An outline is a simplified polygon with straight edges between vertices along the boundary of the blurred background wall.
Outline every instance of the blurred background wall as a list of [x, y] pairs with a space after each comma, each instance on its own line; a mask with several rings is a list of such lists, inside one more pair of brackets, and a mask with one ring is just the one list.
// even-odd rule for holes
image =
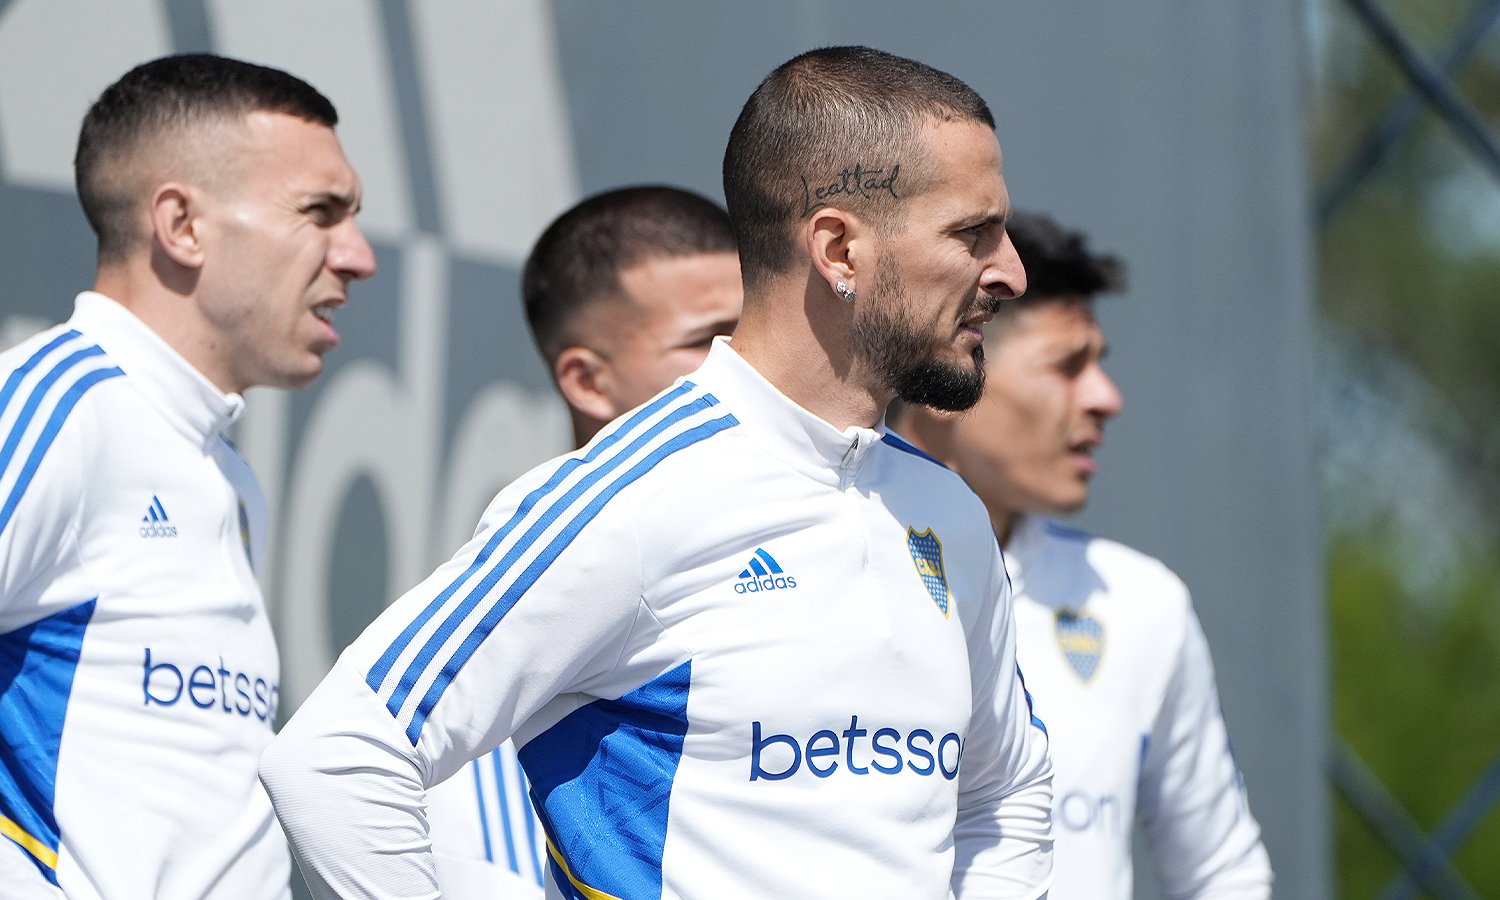
[[1321, 342], [1314, 290], [1315, 239], [1307, 112], [1309, 45], [1325, 63], [1330, 37], [1307, 37], [1318, 16], [1298, 0], [1227, 3], [1133, 2], [876, 2], [638, 3], [416, 0], [260, 0], [0, 0], [0, 343], [68, 316], [73, 294], [92, 283], [93, 243], [71, 192], [71, 157], [80, 116], [101, 89], [133, 64], [168, 51], [211, 50], [283, 67], [312, 81], [340, 107], [340, 137], [366, 184], [365, 225], [381, 267], [338, 318], [344, 342], [315, 386], [294, 394], [255, 390], [236, 438], [263, 480], [275, 514], [266, 585], [283, 650], [283, 694], [291, 708], [372, 615], [466, 537], [491, 494], [517, 474], [567, 446], [566, 419], [523, 328], [518, 267], [539, 228], [583, 194], [628, 183], [666, 181], [720, 198], [719, 165], [725, 139], [742, 102], [771, 67], [812, 46], [861, 42], [920, 59], [968, 80], [994, 107], [1013, 202], [1083, 229], [1130, 264], [1130, 293], [1100, 302], [1127, 411], [1110, 431], [1094, 501], [1081, 523], [1161, 557], [1189, 582], [1215, 653], [1224, 708], [1284, 897], [1332, 897], [1332, 830], [1323, 772], [1329, 722], [1315, 364]]

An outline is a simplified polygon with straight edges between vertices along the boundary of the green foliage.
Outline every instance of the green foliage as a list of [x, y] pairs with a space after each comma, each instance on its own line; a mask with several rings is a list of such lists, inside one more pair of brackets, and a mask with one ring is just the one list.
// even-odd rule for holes
[[[1369, 535], [1344, 535], [1330, 543], [1328, 560], [1335, 728], [1428, 834], [1436, 829], [1500, 752], [1500, 566], [1493, 561], [1471, 567], [1450, 605], [1413, 602], [1396, 588], [1396, 573]], [[1373, 898], [1396, 872], [1396, 856], [1345, 803], [1339, 802], [1336, 817], [1341, 897]], [[1493, 848], [1500, 845], [1500, 810], [1493, 809], [1454, 857], [1457, 868], [1482, 897], [1500, 897], [1500, 869], [1494, 865]]]
[[[1373, 521], [1329, 538], [1328, 563], [1334, 726], [1426, 832], [1436, 828], [1500, 751], [1500, 551], [1493, 536], [1500, 533], [1500, 176], [1481, 165], [1444, 121], [1424, 105], [1422, 117], [1319, 234], [1320, 298], [1324, 314], [1374, 354], [1389, 354], [1419, 374], [1441, 401], [1415, 411], [1415, 419], [1489, 522], [1479, 551], [1459, 555], [1438, 597], [1407, 595], [1389, 549], [1408, 539]], [[1324, 23], [1315, 53], [1317, 81], [1311, 112], [1311, 163], [1319, 184], [1327, 183], [1391, 105], [1408, 91], [1404, 78], [1344, 2], [1314, 0], [1314, 20]], [[1376, 897], [1400, 867], [1393, 851], [1340, 799], [1335, 805], [1338, 883], [1343, 898]], [[1430, 61], [1478, 4], [1466, 0], [1379, 0], [1376, 5], [1390, 15]], [[1500, 142], [1500, 35], [1497, 29], [1455, 77], [1456, 88]], [[1481, 896], [1500, 897], [1500, 868], [1493, 863], [1493, 848], [1500, 847], [1500, 808], [1495, 808], [1454, 857], [1454, 864]]]

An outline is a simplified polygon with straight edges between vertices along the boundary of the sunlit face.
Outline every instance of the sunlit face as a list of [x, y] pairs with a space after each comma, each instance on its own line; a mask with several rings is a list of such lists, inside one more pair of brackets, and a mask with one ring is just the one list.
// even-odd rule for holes
[[1063, 513], [1078, 510], [1088, 499], [1089, 482], [1096, 468], [1093, 452], [1102, 441], [1105, 422], [1120, 412], [1121, 392], [1101, 366], [1106, 344], [1088, 301], [1076, 299], [1047, 300], [1017, 311], [988, 340], [988, 368], [983, 398], [970, 412], [952, 420], [951, 462], [986, 503], [996, 521], [1020, 512]]
[[194, 361], [222, 390], [238, 392], [255, 385], [298, 387], [312, 380], [322, 371], [324, 354], [340, 342], [333, 324], [335, 311], [347, 302], [349, 282], [370, 277], [375, 271], [374, 252], [353, 220], [361, 201], [361, 185], [331, 128], [281, 113], [256, 112], [226, 131], [223, 169], [207, 180], [201, 218], [204, 257], [196, 285], [205, 361]]
[[731, 333], [739, 317], [743, 299], [738, 258], [732, 251], [650, 259], [621, 271], [619, 276], [623, 295], [622, 301], [601, 305], [601, 314], [591, 325], [595, 333], [591, 342], [609, 366], [608, 378], [601, 378], [601, 386], [613, 405], [613, 417], [638, 406], [702, 364], [714, 337]]
[[977, 400], [983, 385], [984, 357], [982, 328], [1003, 300], [1016, 298], [1026, 289], [1025, 273], [1003, 226], [1011, 207], [1002, 174], [1000, 149], [992, 131], [978, 122], [934, 121], [924, 128], [925, 165], [932, 177], [929, 187], [910, 199], [895, 233], [877, 238], [877, 272], [872, 283], [858, 285], [853, 327], [854, 349], [891, 393], [911, 402], [946, 409], [965, 409]]

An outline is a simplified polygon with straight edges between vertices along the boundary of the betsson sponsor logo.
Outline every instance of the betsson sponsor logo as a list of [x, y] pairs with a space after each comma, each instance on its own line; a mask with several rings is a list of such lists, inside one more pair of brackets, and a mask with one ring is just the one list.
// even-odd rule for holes
[[264, 723], [274, 720], [279, 699], [279, 688], [276, 682], [249, 673], [232, 671], [227, 668], [221, 655], [216, 664], [180, 665], [170, 661], [153, 660], [152, 650], [148, 646], [144, 651], [142, 685], [144, 706], [174, 706], [185, 696], [194, 708], [206, 710], [218, 709], [226, 715], [253, 716]]
[[937, 774], [950, 781], [957, 777], [963, 751], [963, 740], [957, 733], [949, 732], [938, 738], [928, 729], [916, 728], [905, 734], [895, 728], [881, 727], [872, 731], [859, 725], [858, 715], [851, 715], [849, 727], [840, 731], [824, 729], [815, 732], [804, 742], [789, 734], [777, 733], [764, 734], [761, 721], [753, 721], [749, 780], [783, 781], [804, 769], [818, 778], [826, 778], [841, 770], [857, 777], [875, 773], [894, 775], [906, 771], [922, 776]]

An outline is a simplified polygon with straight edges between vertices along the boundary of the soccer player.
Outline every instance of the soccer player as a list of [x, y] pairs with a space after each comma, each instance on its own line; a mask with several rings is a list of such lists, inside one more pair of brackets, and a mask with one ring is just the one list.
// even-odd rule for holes
[[353, 281], [374, 274], [374, 253], [354, 222], [362, 190], [335, 137], [336, 111], [316, 89], [284, 72], [214, 55], [165, 57], [136, 67], [104, 91], [83, 120], [75, 161], [78, 196], [99, 243], [94, 288], [77, 296], [72, 318], [0, 355], [0, 834], [0, 892], [8, 898], [274, 898], [288, 896], [288, 851], [256, 775], [256, 758], [270, 740], [279, 696], [279, 661], [255, 575], [266, 520], [256, 479], [223, 434], [243, 411], [242, 393], [254, 384], [294, 388], [314, 380], [339, 338], [332, 323]]
[[[735, 238], [727, 213], [705, 197], [669, 186], [639, 186], [606, 191], [583, 200], [559, 216], [539, 237], [523, 270], [522, 293], [531, 333], [571, 413], [576, 447], [582, 447], [601, 427], [661, 392], [702, 364], [714, 336], [731, 333], [740, 313], [742, 294]], [[445, 899], [541, 896], [545, 854], [512, 742], [506, 742], [428, 792], [427, 802], [438, 881]]]
[[1000, 304], [1025, 290], [1024, 274], [1004, 230], [1009, 207], [993, 120], [983, 100], [953, 76], [876, 50], [844, 47], [811, 51], [777, 68], [752, 94], [732, 131], [724, 161], [725, 191], [740, 250], [745, 307], [731, 343], [720, 339], [690, 378], [600, 431], [583, 450], [540, 466], [495, 497], [472, 540], [357, 638], [263, 756], [261, 773], [314, 893], [322, 897], [434, 897], [437, 891], [422, 809], [425, 789], [513, 734], [546, 830], [550, 895], [568, 897], [815, 897], [875, 894], [908, 900], [1041, 896], [1050, 881], [1050, 770], [1045, 735], [1017, 675], [1007, 579], [982, 506], [955, 476], [883, 430], [883, 411], [894, 397], [958, 409], [973, 405], [983, 388], [982, 328]]
[[1229, 747], [1207, 645], [1184, 584], [1161, 563], [1128, 547], [1057, 524], [1048, 516], [1077, 511], [1085, 504], [1105, 423], [1121, 411], [1121, 393], [1101, 366], [1106, 342], [1091, 308], [1094, 295], [1123, 289], [1123, 269], [1116, 259], [1091, 252], [1081, 234], [1065, 230], [1046, 217], [1016, 214], [1009, 228], [1031, 285], [1025, 297], [1000, 311], [986, 339], [988, 370], [984, 398], [963, 417], [907, 406], [896, 417], [892, 426], [963, 475], [985, 503], [1014, 587], [1020, 663], [1050, 731], [1055, 768], [1056, 879], [1050, 896], [1056, 900], [1129, 898], [1133, 892], [1131, 827], [1142, 822], [1166, 896], [1177, 898], [1264, 898], [1270, 895], [1271, 871]]

